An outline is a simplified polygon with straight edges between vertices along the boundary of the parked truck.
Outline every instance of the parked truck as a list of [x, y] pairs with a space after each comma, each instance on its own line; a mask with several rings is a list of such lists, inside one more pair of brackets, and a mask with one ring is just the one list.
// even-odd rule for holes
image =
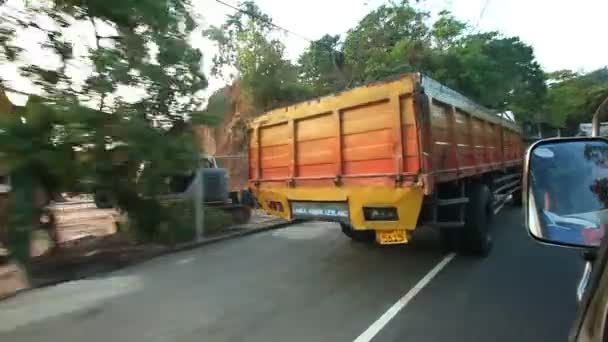
[[500, 116], [422, 74], [413, 73], [394, 80], [369, 84], [337, 94], [270, 111], [249, 123], [249, 185], [263, 209], [269, 213], [287, 219], [313, 219], [339, 222], [345, 235], [356, 241], [397, 244], [410, 242], [413, 231], [423, 227], [436, 227], [448, 245], [470, 255], [487, 256], [492, 246], [490, 220], [512, 196], [516, 203], [521, 199], [522, 146], [521, 129], [511, 120]]
[[[202, 155], [200, 158], [200, 165], [198, 170], [189, 170], [180, 175], [174, 175], [167, 177], [168, 192], [157, 196], [161, 200], [168, 200], [181, 197], [192, 196], [196, 186], [202, 186], [203, 190], [203, 203], [206, 207], [210, 207], [224, 211], [231, 215], [233, 222], [237, 224], [244, 224], [250, 221], [251, 212], [255, 205], [254, 200], [250, 193], [246, 190], [236, 191], [230, 191], [229, 181], [229, 177], [226, 169], [219, 167], [215, 157], [208, 155]], [[94, 201], [97, 207], [105, 209], [109, 208], [113, 208], [116, 204], [111, 191], [109, 189], [88, 185], [94, 188]], [[200, 171], [202, 175], [202, 184], [195, 182], [196, 171]], [[145, 168], [141, 167], [140, 172], [145, 172]]]

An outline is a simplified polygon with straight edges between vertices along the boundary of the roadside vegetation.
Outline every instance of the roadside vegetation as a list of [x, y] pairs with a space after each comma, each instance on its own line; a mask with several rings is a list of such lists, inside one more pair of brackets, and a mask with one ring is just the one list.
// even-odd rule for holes
[[[16, 113], [0, 115], [0, 141], [1, 163], [11, 171], [12, 189], [8, 222], [8, 245], [15, 257], [25, 264], [28, 260], [30, 235], [37, 222], [41, 207], [60, 192], [82, 187], [81, 180], [88, 179], [94, 186], [109, 189], [119, 208], [127, 212], [132, 226], [142, 235], [153, 236], [160, 234], [161, 223], [171, 214], [158, 201], [149, 198], [163, 189], [164, 177], [195, 167], [199, 153], [190, 124], [207, 122], [208, 116], [200, 112], [202, 97], [197, 95], [207, 87], [207, 79], [201, 70], [201, 52], [190, 45], [188, 38], [197, 25], [188, 0], [129, 1], [104, 1], [49, 0], [45, 1], [10, 1], [1, 6], [3, 20], [0, 24], [0, 57], [3, 63], [15, 63], [41, 96], [30, 96], [27, 105]], [[41, 48], [53, 63], [34, 58], [25, 58], [32, 48], [18, 39], [25, 30], [43, 36], [37, 49]], [[70, 37], [78, 29], [94, 33], [90, 39], [80, 39], [84, 46], [75, 45]], [[35, 189], [44, 188], [46, 198], [40, 202], [34, 201]], [[148, 172], [138, 173], [141, 164], [146, 164]], [[11, 86], [1, 82], [0, 88]], [[124, 94], [140, 94], [127, 98]]]

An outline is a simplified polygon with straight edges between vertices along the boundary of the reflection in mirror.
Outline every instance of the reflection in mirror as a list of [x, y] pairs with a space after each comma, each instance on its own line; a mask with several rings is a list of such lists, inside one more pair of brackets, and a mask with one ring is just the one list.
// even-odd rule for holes
[[526, 211], [528, 229], [534, 237], [550, 243], [586, 247], [598, 246], [601, 242], [608, 219], [608, 140], [588, 138], [586, 139], [568, 139], [543, 141], [531, 147], [528, 155], [526, 175], [527, 179], [527, 204]]

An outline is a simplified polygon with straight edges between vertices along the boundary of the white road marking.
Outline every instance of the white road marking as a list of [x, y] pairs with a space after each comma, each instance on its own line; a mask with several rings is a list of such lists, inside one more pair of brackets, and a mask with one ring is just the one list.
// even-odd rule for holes
[[423, 288], [427, 286], [430, 282], [456, 255], [454, 252], [447, 255], [437, 264], [402, 297], [395, 303], [379, 318], [373, 323], [360, 335], [353, 342], [369, 342], [387, 325], [389, 321], [397, 315]]

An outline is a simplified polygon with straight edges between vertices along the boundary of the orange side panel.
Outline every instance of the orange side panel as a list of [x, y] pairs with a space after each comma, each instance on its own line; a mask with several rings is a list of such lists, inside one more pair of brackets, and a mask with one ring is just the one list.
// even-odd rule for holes
[[345, 175], [356, 174], [362, 174], [360, 175], [368, 174], [387, 173], [394, 172], [394, 161], [391, 159], [380, 159], [376, 160], [366, 160], [347, 162], [343, 162], [343, 171]]
[[498, 141], [499, 135], [496, 124], [491, 123], [487, 123], [487, 131], [488, 147], [489, 163], [496, 163], [501, 161], [498, 154], [499, 146]]
[[366, 132], [343, 136], [343, 160], [346, 162], [366, 160], [388, 159], [392, 159], [392, 132], [389, 128], [376, 131]]
[[487, 163], [485, 156], [485, 134], [483, 125], [483, 121], [477, 118], [471, 118], [472, 122], [472, 130], [474, 146], [474, 155], [476, 163], [480, 165]]
[[419, 148], [415, 116], [415, 110], [413, 98], [414, 97], [409, 96], [400, 99], [402, 132], [403, 152], [404, 156], [403, 161], [403, 168], [404, 172], [414, 174], [418, 173], [420, 169]]
[[258, 151], [255, 133], [257, 132], [253, 129], [249, 129], [247, 136], [249, 149], [248, 150], [249, 170], [248, 168], [249, 175], [249, 179], [257, 179], [258, 177], [257, 173], [258, 163]]
[[356, 133], [362, 133], [385, 128], [390, 128], [392, 124], [392, 116], [394, 113], [388, 100], [376, 103], [368, 104], [348, 109], [343, 110], [342, 115], [342, 130], [344, 135], [348, 135]]
[[290, 146], [289, 143], [290, 137], [288, 124], [283, 124], [272, 126], [260, 128], [261, 160], [260, 159], [261, 177], [265, 179], [282, 178], [288, 177], [289, 171]]
[[332, 176], [335, 172], [334, 163], [319, 163], [311, 165], [298, 165], [297, 170], [298, 177], [311, 177], [328, 176]]
[[[332, 95], [273, 110], [250, 121], [249, 164], [250, 184], [258, 189], [270, 188], [313, 187], [424, 187], [425, 194], [431, 194], [435, 189], [434, 184], [471, 176], [502, 167], [502, 162], [512, 165], [521, 160], [523, 152], [521, 138], [515, 125], [491, 117], [492, 113], [476, 106], [457, 94], [444, 93], [416, 73], [396, 80], [374, 83]], [[419, 94], [417, 90], [424, 90], [424, 94]]]
[[296, 169], [294, 177], [308, 177], [331, 176], [335, 176], [335, 169], [334, 165], [338, 146], [338, 130], [335, 121], [330, 113], [300, 120], [295, 122], [296, 139], [296, 164]]
[[389, 101], [375, 103], [342, 111], [342, 150], [343, 162], [342, 169], [344, 175], [357, 174], [395, 173], [394, 148], [392, 125], [392, 117], [395, 113]]
[[[296, 186], [365, 186], [369, 185], [395, 186], [396, 174], [414, 175], [420, 172], [420, 149], [413, 94], [419, 75], [412, 74], [393, 81], [375, 83], [336, 94], [274, 110], [257, 118], [250, 123], [251, 131], [249, 145], [250, 179], [259, 181], [256, 186], [261, 187]], [[417, 180], [413, 177], [405, 178], [403, 186], [412, 182]]]
[[420, 169], [420, 162], [418, 152], [419, 149], [418, 144], [418, 140], [416, 132], [416, 128], [415, 124], [402, 125], [402, 133], [403, 135], [402, 140], [404, 144], [404, 164], [403, 168], [406, 173], [416, 174]]
[[470, 145], [471, 138], [471, 133], [468, 128], [468, 124], [469, 118], [466, 114], [456, 109], [455, 116], [455, 134], [457, 145], [457, 156], [459, 161], [459, 165], [462, 167], [472, 166], [474, 161], [472, 149]]
[[457, 155], [452, 152], [455, 142], [450, 139], [449, 124], [451, 114], [449, 109], [445, 106], [433, 102], [430, 109], [432, 134], [431, 132], [432, 144], [431, 154], [433, 169], [436, 170], [445, 170], [457, 168]]
[[284, 167], [288, 167], [289, 145], [277, 145], [275, 146], [267, 146], [262, 148], [262, 152], [261, 156], [262, 160], [262, 170]]
[[512, 150], [511, 145], [511, 132], [507, 130], [504, 130], [503, 140], [504, 156], [504, 160], [507, 161], [512, 159], [513, 157], [511, 151]]
[[[296, 146], [296, 158], [298, 167], [302, 166], [319, 164], [332, 163], [336, 152], [334, 148], [335, 147], [337, 138], [333, 137], [328, 138], [322, 138], [314, 140], [300, 141]], [[298, 175], [303, 176], [299, 172]]]

